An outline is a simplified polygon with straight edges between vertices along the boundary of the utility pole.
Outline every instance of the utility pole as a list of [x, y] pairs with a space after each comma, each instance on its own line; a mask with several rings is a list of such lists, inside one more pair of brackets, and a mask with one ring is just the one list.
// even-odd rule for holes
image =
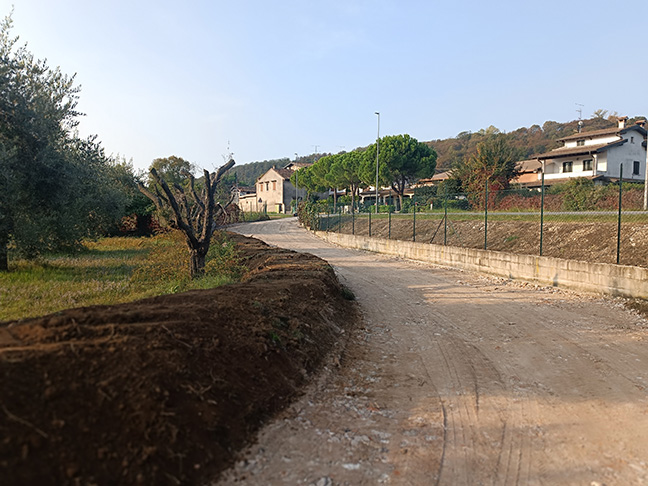
[[[298, 209], [298, 176], [297, 167], [295, 164], [295, 211], [293, 212], [297, 213]], [[298, 154], [296, 152], [295, 154], [295, 162], [296, 164], [298, 158]]]
[[645, 173], [644, 188], [644, 194], [643, 209], [644, 211], [648, 210], [648, 135], [647, 133], [646, 140], [646, 159], [644, 169]]
[[379, 165], [379, 153], [380, 131], [380, 112], [375, 112], [378, 118], [377, 117], [378, 122], [377, 141], [376, 167], [376, 190], [375, 188], [376, 194], [376, 214], [378, 214], [378, 198], [379, 196], [378, 191], [379, 191], [378, 187]]

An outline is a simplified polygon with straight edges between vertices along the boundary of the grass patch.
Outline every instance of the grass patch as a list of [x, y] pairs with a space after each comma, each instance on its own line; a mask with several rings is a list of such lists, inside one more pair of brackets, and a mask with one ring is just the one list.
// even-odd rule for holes
[[38, 316], [74, 307], [103, 304], [108, 305], [137, 300], [142, 298], [194, 289], [206, 289], [234, 282], [240, 279], [244, 269], [240, 265], [235, 245], [217, 232], [206, 260], [206, 276], [192, 281], [188, 278], [189, 256], [182, 236], [178, 231], [150, 238], [107, 238], [85, 243], [83, 251], [73, 254], [61, 254], [47, 255], [37, 261], [15, 260], [10, 261], [11, 271], [7, 273], [0, 273], [0, 321], [12, 320]]
[[266, 221], [270, 219], [269, 214], [262, 212], [240, 212], [240, 222], [247, 222]]

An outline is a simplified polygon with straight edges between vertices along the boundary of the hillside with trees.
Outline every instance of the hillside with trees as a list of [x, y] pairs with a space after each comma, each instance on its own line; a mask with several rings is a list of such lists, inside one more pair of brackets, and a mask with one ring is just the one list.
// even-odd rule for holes
[[[545, 121], [542, 125], [535, 124], [529, 127], [522, 127], [510, 132], [501, 132], [497, 127], [493, 126], [474, 132], [466, 131], [461, 132], [455, 137], [444, 139], [433, 139], [423, 143], [436, 150], [437, 156], [436, 172], [448, 170], [459, 165], [465, 159], [477, 153], [477, 146], [491, 136], [501, 134], [506, 143], [521, 160], [529, 158], [536, 154], [542, 153], [558, 147], [557, 139], [577, 133], [579, 120], [573, 120], [568, 122]], [[274, 166], [283, 167], [291, 162], [313, 162], [329, 154], [311, 154], [292, 160], [288, 158], [273, 159], [253, 162], [240, 165], [230, 170], [227, 176], [223, 179], [226, 184], [237, 183], [241, 186], [252, 186], [258, 177]], [[583, 126], [582, 131], [590, 131], [614, 127], [618, 113], [600, 109], [595, 111], [589, 119], [582, 120]], [[644, 116], [635, 116], [628, 119], [628, 124], [633, 124], [637, 120], [647, 118]], [[363, 147], [355, 150], [363, 151], [368, 147]]]
[[[548, 120], [541, 125], [534, 125], [525, 127], [503, 134], [506, 143], [519, 154], [522, 160], [558, 147], [557, 139], [577, 133], [578, 129], [578, 119], [563, 123]], [[490, 136], [502, 133], [499, 129], [491, 125], [490, 127], [475, 132], [463, 131], [453, 138], [432, 140], [425, 142], [438, 152], [437, 167], [437, 172], [447, 170], [456, 166], [476, 152], [478, 145]], [[617, 113], [608, 114], [607, 110], [597, 110], [589, 119], [583, 120], [583, 131], [590, 131], [614, 127], [616, 123]], [[633, 124], [637, 120], [647, 118], [644, 116], [636, 116], [628, 119], [628, 124]]]
[[254, 186], [256, 179], [273, 167], [282, 168], [292, 162], [301, 163], [312, 163], [322, 157], [331, 154], [309, 154], [292, 160], [286, 157], [282, 158], [251, 162], [234, 167], [229, 171], [227, 176], [222, 179], [224, 183], [230, 185], [236, 183], [240, 186]]

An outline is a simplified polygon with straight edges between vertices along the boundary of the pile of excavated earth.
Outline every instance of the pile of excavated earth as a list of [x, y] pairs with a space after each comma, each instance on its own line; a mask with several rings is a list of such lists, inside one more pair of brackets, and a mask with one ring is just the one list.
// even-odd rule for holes
[[121, 305], [84, 307], [29, 320], [0, 323], [0, 482], [4, 485], [93, 484], [196, 484], [214, 477], [232, 463], [234, 453], [246, 444], [263, 422], [288, 404], [336, 346], [358, 314], [328, 263], [314, 256], [271, 247], [255, 239], [232, 234], [248, 272], [242, 282], [214, 289], [162, 296]]

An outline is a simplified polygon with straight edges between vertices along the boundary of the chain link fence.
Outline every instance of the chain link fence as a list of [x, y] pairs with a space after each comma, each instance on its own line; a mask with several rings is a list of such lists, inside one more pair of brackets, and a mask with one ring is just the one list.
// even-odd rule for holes
[[352, 212], [350, 205], [341, 204], [318, 212], [311, 225], [317, 229], [364, 236], [545, 256], [588, 261], [648, 267], [648, 211], [643, 210], [644, 184], [620, 183], [598, 186], [587, 180], [576, 179], [566, 184], [536, 189], [513, 189], [488, 192], [487, 186], [480, 193], [461, 193], [437, 194], [436, 188], [428, 188], [405, 200], [401, 211], [397, 211], [398, 198], [387, 199], [391, 204], [379, 206], [379, 213], [375, 214], [375, 205], [357, 207]]

